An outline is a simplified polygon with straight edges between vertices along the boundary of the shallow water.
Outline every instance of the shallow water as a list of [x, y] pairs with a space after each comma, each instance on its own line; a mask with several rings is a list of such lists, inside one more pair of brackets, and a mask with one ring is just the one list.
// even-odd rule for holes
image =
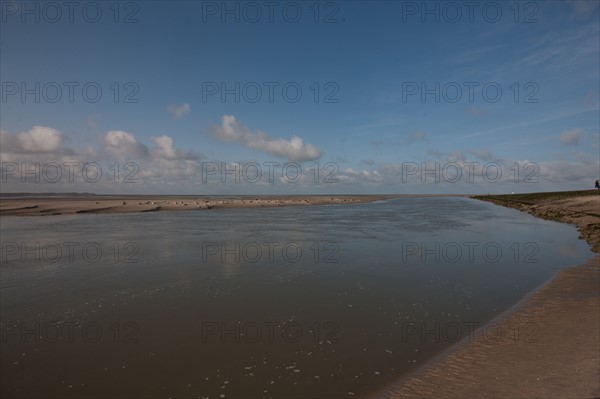
[[[2, 263], [0, 276], [2, 329], [0, 394], [4, 397], [339, 397], [371, 393], [415, 369], [459, 339], [468, 338], [473, 329], [507, 309], [552, 276], [556, 269], [581, 263], [591, 255], [588, 245], [579, 239], [574, 226], [537, 219], [517, 211], [465, 198], [423, 198], [404, 198], [368, 204], [252, 209], [233, 209], [137, 214], [2, 218]], [[491, 333], [514, 334], [514, 330]], [[520, 335], [514, 344], [524, 344]]]

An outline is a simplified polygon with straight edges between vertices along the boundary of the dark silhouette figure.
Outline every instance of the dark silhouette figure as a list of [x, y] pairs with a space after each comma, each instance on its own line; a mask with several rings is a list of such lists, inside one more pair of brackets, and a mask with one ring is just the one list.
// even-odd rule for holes
[[595, 187], [596, 189], [600, 189], [600, 180], [596, 180], [595, 183]]

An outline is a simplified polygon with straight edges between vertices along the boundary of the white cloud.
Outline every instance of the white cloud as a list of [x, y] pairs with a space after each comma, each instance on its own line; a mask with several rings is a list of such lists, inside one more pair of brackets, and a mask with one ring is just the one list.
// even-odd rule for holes
[[[152, 138], [147, 146], [132, 133], [120, 130], [108, 131], [93, 143], [82, 143], [80, 147], [72, 149], [65, 147], [69, 137], [54, 128], [37, 126], [25, 131], [13, 133], [0, 129], [0, 171], [4, 173], [16, 167], [17, 172], [9, 175], [2, 187], [7, 192], [35, 191], [40, 192], [157, 193], [194, 193], [229, 194], [250, 193], [263, 194], [320, 192], [324, 193], [395, 192], [417, 193], [421, 192], [466, 193], [545, 191], [588, 188], [597, 177], [600, 161], [590, 153], [573, 151], [576, 155], [575, 160], [525, 160], [501, 159], [485, 148], [448, 152], [429, 150], [425, 159], [412, 162], [394, 163], [375, 162], [369, 159], [350, 161], [348, 167], [335, 167], [335, 173], [327, 178], [335, 180], [335, 184], [315, 184], [313, 173], [307, 168], [296, 183], [283, 178], [280, 169], [275, 171], [275, 180], [271, 182], [264, 167], [261, 180], [254, 184], [243, 180], [238, 184], [231, 179], [224, 185], [219, 175], [208, 182], [202, 180], [202, 165], [200, 156], [177, 148], [174, 138], [164, 135]], [[67, 162], [77, 163], [75, 181], [68, 181], [65, 167], [60, 182], [50, 182], [42, 175], [39, 184], [29, 175], [24, 183], [18, 170], [43, 171], [44, 164], [53, 163], [61, 165]], [[267, 142], [292, 142], [270, 137], [264, 133], [251, 131], [230, 118], [221, 133], [231, 140], [240, 142], [246, 145], [246, 141]], [[132, 169], [123, 169], [126, 163], [133, 162], [138, 166], [134, 176], [139, 179], [139, 184], [125, 185], [114, 182], [114, 162], [119, 161], [121, 181]], [[90, 162], [98, 162], [104, 172], [100, 181], [96, 183], [86, 182], [81, 172], [83, 165]], [[495, 178], [496, 168], [492, 167], [483, 175], [484, 165], [492, 161], [499, 166], [502, 172], [497, 182], [489, 182]], [[578, 128], [567, 132], [568, 141], [578, 136]], [[461, 170], [461, 177], [456, 183], [452, 182], [456, 170]], [[518, 176], [514, 170], [515, 161], [519, 163]], [[297, 157], [304, 152], [285, 155]], [[234, 170], [233, 165], [228, 163], [227, 170]], [[259, 160], [250, 160], [262, 165]], [[437, 173], [439, 182], [434, 179]]]
[[34, 153], [39, 152], [54, 152], [59, 148], [63, 140], [62, 134], [57, 130], [52, 128], [41, 126], [36, 126], [26, 132], [19, 133], [18, 138], [21, 145], [25, 151]]
[[176, 153], [173, 147], [173, 139], [168, 136], [164, 135], [157, 137], [153, 138], [153, 142], [154, 141], [158, 147], [155, 153], [164, 158], [171, 159], [176, 157]]
[[[188, 189], [200, 183], [201, 172], [198, 160], [200, 156], [189, 152], [176, 149], [174, 141], [170, 136], [162, 135], [153, 139], [155, 145], [151, 150], [132, 133], [120, 130], [110, 130], [100, 137], [100, 142], [82, 144], [81, 148], [71, 149], [65, 146], [66, 137], [59, 131], [50, 127], [36, 126], [27, 131], [14, 134], [0, 128], [0, 171], [6, 184], [2, 185], [6, 192], [32, 191], [37, 192], [73, 192], [124, 193], [124, 189], [133, 192], [160, 191], [169, 184], [180, 184], [180, 189]], [[100, 167], [102, 173], [99, 181], [90, 182], [83, 173], [84, 166], [93, 163]], [[139, 178], [139, 184], [125, 186], [119, 183], [126, 176]], [[120, 180], [115, 180], [115, 161], [118, 161]], [[124, 168], [131, 163], [137, 164], [135, 172], [130, 166]]]
[[175, 105], [169, 105], [168, 110], [175, 118], [179, 119], [181, 118], [190, 112], [191, 108], [189, 104], [185, 103], [179, 106]]
[[5, 130], [0, 130], [0, 139], [2, 147], [2, 152], [7, 153], [22, 153], [37, 154], [58, 152], [64, 140], [63, 134], [56, 129], [43, 126], [35, 126], [29, 130], [16, 134], [12, 134]]
[[171, 137], [166, 135], [163, 135], [158, 137], [154, 137], [153, 140], [157, 147], [152, 149], [151, 153], [154, 158], [160, 158], [170, 160], [192, 160], [199, 159], [199, 156], [190, 152], [174, 149], [174, 141]]
[[293, 136], [289, 141], [282, 138], [271, 138], [267, 133], [260, 131], [253, 131], [236, 120], [235, 116], [231, 115], [222, 115], [222, 125], [213, 127], [212, 132], [214, 136], [223, 141], [231, 141], [239, 143], [248, 148], [254, 149], [285, 158], [292, 161], [304, 161], [315, 160], [321, 157], [322, 151], [312, 144], [306, 143], [299, 136]]
[[105, 141], [106, 149], [113, 155], [122, 160], [139, 160], [148, 159], [154, 161], [159, 159], [166, 160], [194, 160], [199, 159], [199, 156], [191, 152], [174, 149], [174, 141], [169, 135], [161, 135], [152, 139], [155, 144], [155, 148], [150, 149], [144, 144], [138, 141], [132, 133], [116, 130], [118, 131], [109, 131], [105, 136]]
[[137, 142], [133, 134], [123, 131], [116, 130], [110, 131], [105, 135], [105, 143], [108, 150], [115, 156], [121, 159], [138, 160], [147, 158], [149, 155], [149, 151], [148, 147], [141, 143]]
[[560, 135], [560, 139], [563, 144], [568, 145], [578, 145], [583, 135], [583, 131], [579, 128], [575, 128], [567, 131], [565, 131]]

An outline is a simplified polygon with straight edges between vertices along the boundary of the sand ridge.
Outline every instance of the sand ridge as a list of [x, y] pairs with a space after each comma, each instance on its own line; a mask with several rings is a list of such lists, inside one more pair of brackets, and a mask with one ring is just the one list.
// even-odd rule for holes
[[5, 198], [0, 199], [0, 215], [23, 216], [34, 216], [97, 213], [122, 213], [193, 210], [208, 210], [218, 208], [245, 208], [319, 205], [364, 203], [393, 198], [395, 197], [390, 195], [305, 196], [269, 196], [219, 197], [200, 197], [122, 196], [117, 197], [105, 196], [74, 197], [58, 198], [47, 197]]

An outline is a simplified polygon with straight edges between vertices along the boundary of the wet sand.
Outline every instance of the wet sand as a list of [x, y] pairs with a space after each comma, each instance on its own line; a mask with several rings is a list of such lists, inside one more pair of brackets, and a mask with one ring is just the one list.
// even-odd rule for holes
[[16, 198], [6, 197], [0, 199], [0, 215], [25, 216], [37, 216], [71, 214], [98, 213], [122, 213], [193, 210], [206, 210], [218, 208], [243, 208], [266, 207], [299, 206], [364, 203], [398, 197], [390, 195], [308, 196], [244, 196], [236, 197], [148, 196], [86, 196], [44, 197], [22, 197]]
[[502, 206], [514, 208], [544, 219], [567, 223], [575, 224], [581, 234], [580, 238], [585, 239], [592, 247], [592, 251], [600, 253], [600, 190], [587, 190], [583, 191], [559, 192], [488, 196], [477, 196], [473, 198], [494, 203]]
[[[563, 270], [552, 280], [516, 307], [496, 320], [487, 337], [475, 332], [473, 343], [460, 345], [451, 352], [444, 354], [420, 371], [404, 379], [379, 396], [391, 398], [476, 398], [596, 398], [600, 396], [600, 305], [599, 298], [600, 276], [600, 257], [596, 257], [586, 264]], [[504, 331], [503, 335], [497, 338], [496, 331]]]
[[[471, 342], [462, 341], [419, 370], [374, 396], [392, 398], [458, 398], [465, 397], [527, 398], [598, 398], [600, 394], [600, 257], [595, 257], [585, 264], [562, 270], [550, 281], [494, 320], [474, 334]], [[600, 213], [600, 195], [596, 192], [548, 193], [504, 196], [485, 196], [476, 198], [519, 209], [543, 218], [576, 224], [583, 237], [598, 252]]]

